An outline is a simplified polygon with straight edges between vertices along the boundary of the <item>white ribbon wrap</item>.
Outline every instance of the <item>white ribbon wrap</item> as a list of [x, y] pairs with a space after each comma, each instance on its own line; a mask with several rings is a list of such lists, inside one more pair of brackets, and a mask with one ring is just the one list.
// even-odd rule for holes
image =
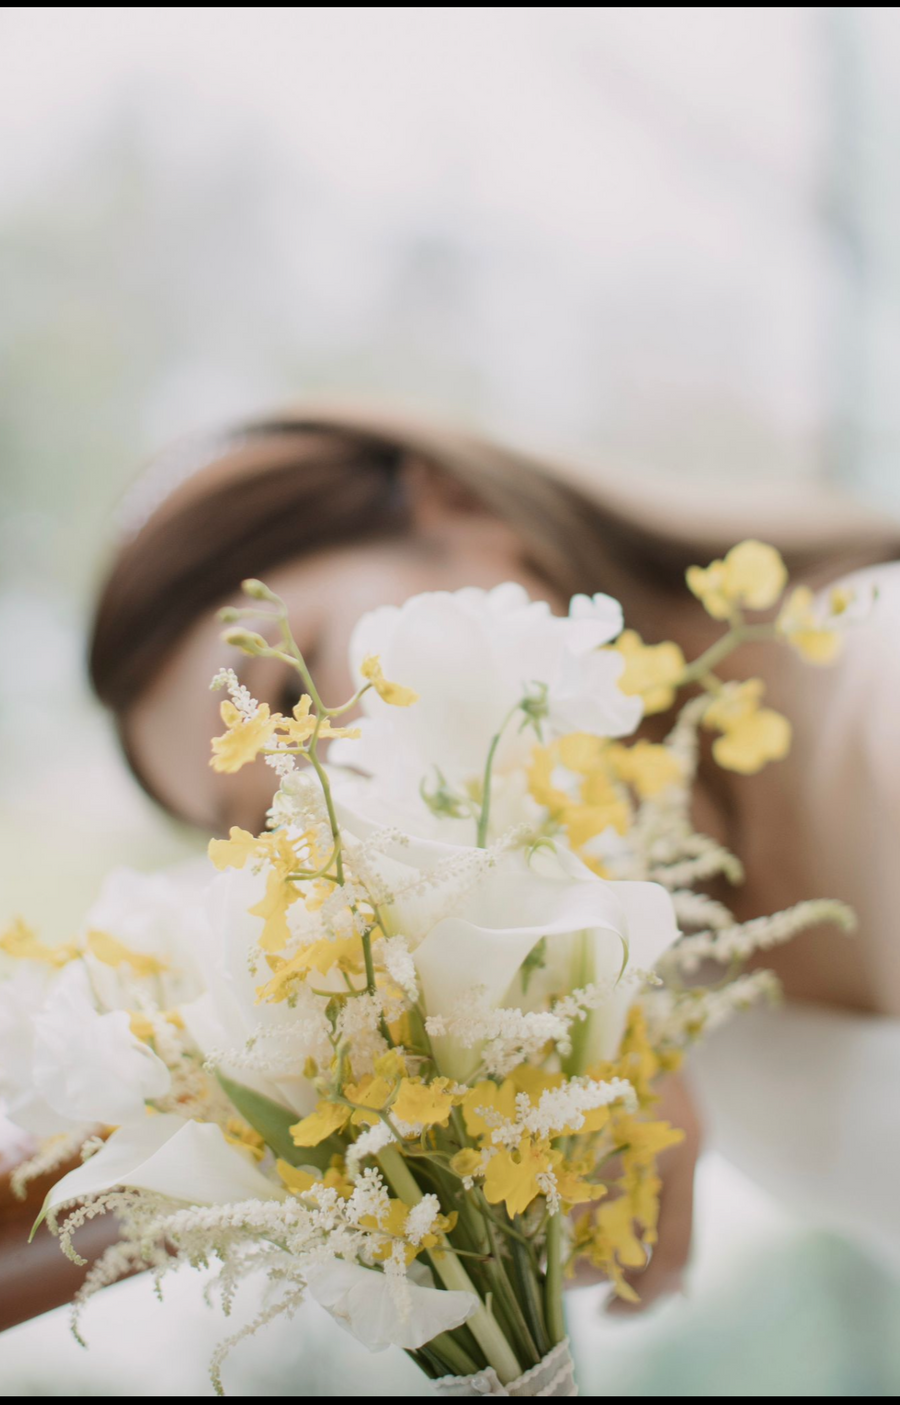
[[471, 1376], [445, 1376], [432, 1383], [435, 1391], [442, 1396], [471, 1397], [484, 1396], [564, 1398], [577, 1396], [578, 1391], [568, 1339], [564, 1339], [545, 1356], [540, 1363], [506, 1386], [502, 1385], [492, 1367]]

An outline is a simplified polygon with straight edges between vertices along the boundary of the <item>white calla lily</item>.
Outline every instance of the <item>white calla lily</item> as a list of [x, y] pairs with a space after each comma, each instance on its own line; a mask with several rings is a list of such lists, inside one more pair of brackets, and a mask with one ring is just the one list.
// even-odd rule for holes
[[384, 1273], [338, 1259], [307, 1271], [306, 1278], [309, 1293], [341, 1326], [372, 1352], [379, 1352], [393, 1345], [413, 1351], [443, 1332], [450, 1331], [467, 1320], [479, 1304], [475, 1296], [465, 1292], [424, 1287], [408, 1280], [404, 1288], [408, 1309], [405, 1314], [400, 1311], [389, 1277]]
[[184, 1120], [170, 1113], [147, 1117], [142, 1123], [117, 1130], [97, 1153], [60, 1180], [47, 1195], [41, 1216], [60, 1205], [121, 1187], [146, 1191], [179, 1201], [201, 1205], [231, 1204], [252, 1198], [284, 1200], [286, 1192], [262, 1174], [248, 1154], [229, 1144], [217, 1125]]
[[[387, 931], [404, 935], [411, 949], [428, 1015], [448, 1016], [476, 989], [488, 1005], [522, 1004], [521, 992], [511, 992], [522, 964], [539, 941], [546, 940], [550, 972], [568, 975], [553, 987], [544, 982], [540, 993], [570, 991], [573, 961], [580, 943], [588, 952], [583, 983], [610, 983], [609, 1011], [593, 1012], [591, 1045], [599, 1057], [614, 1051], [628, 1002], [628, 985], [618, 992], [612, 987], [628, 965], [647, 970], [678, 936], [670, 896], [657, 884], [612, 882], [599, 878], [569, 851], [545, 846], [512, 849], [498, 855], [406, 836], [385, 843], [372, 861], [393, 897], [380, 908]], [[478, 1050], [463, 1049], [451, 1038], [437, 1038], [434, 1044], [442, 1072], [463, 1080], [478, 1066]], [[347, 830], [360, 838], [373, 837], [378, 827], [344, 798], [338, 798], [338, 813]]]
[[[547, 942], [540, 968], [530, 972], [526, 983], [518, 973], [503, 1002], [527, 1010], [541, 1009], [553, 995], [590, 983], [610, 989], [607, 1000], [588, 1014], [581, 1044], [584, 1068], [614, 1057], [620, 1044], [629, 1008], [635, 999], [635, 979], [654, 969], [662, 954], [678, 940], [679, 932], [670, 895], [661, 885], [648, 882], [616, 881], [604, 884], [613, 890], [620, 911], [627, 956], [625, 964], [617, 963], [617, 952], [603, 930], [581, 932]], [[559, 864], [572, 874], [586, 867], [572, 854], [562, 849], [558, 854]]]

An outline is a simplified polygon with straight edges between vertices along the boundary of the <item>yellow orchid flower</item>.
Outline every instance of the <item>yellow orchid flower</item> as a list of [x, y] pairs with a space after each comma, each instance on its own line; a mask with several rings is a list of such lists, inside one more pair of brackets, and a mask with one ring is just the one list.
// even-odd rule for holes
[[213, 755], [209, 764], [219, 773], [233, 773], [239, 770], [246, 764], [255, 760], [261, 750], [269, 744], [282, 720], [279, 714], [271, 715], [267, 704], [260, 704], [255, 715], [249, 718], [244, 716], [232, 702], [226, 700], [221, 703], [220, 714], [227, 730], [222, 736], [214, 738], [212, 742]]
[[355, 934], [347, 938], [323, 938], [300, 948], [292, 957], [286, 959], [274, 954], [267, 958], [273, 974], [269, 981], [256, 989], [256, 1004], [268, 1002], [278, 1003], [290, 997], [293, 984], [299, 980], [303, 980], [313, 969], [323, 976], [336, 967], [350, 974], [358, 973], [362, 968], [364, 959], [360, 938]]
[[137, 976], [150, 977], [163, 973], [167, 968], [166, 963], [151, 955], [135, 951], [108, 933], [92, 929], [88, 934], [86, 941], [87, 951], [102, 963], [114, 968], [124, 964], [130, 966]]
[[396, 1080], [379, 1074], [368, 1074], [357, 1083], [349, 1083], [345, 1085], [343, 1091], [346, 1098], [358, 1106], [350, 1118], [355, 1125], [374, 1125], [379, 1119], [378, 1114], [386, 1107], [396, 1088]]
[[341, 1131], [350, 1118], [350, 1109], [324, 1099], [318, 1103], [315, 1111], [289, 1128], [293, 1142], [298, 1147], [310, 1147], [318, 1145], [332, 1135]]
[[484, 1194], [490, 1204], [505, 1202], [507, 1213], [512, 1217], [523, 1213], [542, 1191], [539, 1179], [553, 1169], [549, 1145], [544, 1141], [536, 1141], [525, 1135], [514, 1153], [505, 1148], [498, 1149], [488, 1162], [484, 1180]]
[[635, 1222], [631, 1200], [627, 1195], [621, 1194], [613, 1200], [602, 1204], [592, 1215], [592, 1231], [587, 1243], [588, 1256], [594, 1265], [602, 1270], [611, 1281], [618, 1296], [632, 1303], [639, 1302], [639, 1296], [624, 1278], [624, 1269], [641, 1268], [646, 1264], [647, 1250], [635, 1231]]
[[511, 1080], [506, 1080], [501, 1087], [489, 1080], [474, 1085], [464, 1097], [462, 1107], [467, 1133], [473, 1137], [489, 1136], [491, 1129], [478, 1109], [487, 1109], [507, 1119], [515, 1118], [515, 1101], [516, 1089]]
[[297, 1196], [305, 1194], [312, 1188], [321, 1184], [317, 1177], [310, 1173], [295, 1167], [279, 1157], [276, 1162], [276, 1170], [283, 1183], [290, 1193]]
[[283, 875], [276, 867], [268, 875], [265, 895], [260, 901], [248, 910], [249, 914], [264, 918], [264, 928], [258, 943], [262, 950], [269, 953], [278, 953], [288, 945], [291, 936], [286, 915], [289, 907], [301, 897], [300, 890]]
[[[129, 1025], [134, 1036], [142, 1042], [150, 1042], [154, 1037], [155, 1031], [154, 1022], [146, 1013], [139, 1011], [129, 1011]], [[160, 1017], [176, 1029], [184, 1029], [184, 1022], [177, 1008], [160, 1012]]]
[[762, 709], [737, 723], [713, 744], [713, 755], [718, 764], [727, 769], [744, 774], [755, 774], [769, 761], [782, 759], [789, 751], [791, 739], [791, 726], [787, 719], [773, 710]]
[[[304, 694], [292, 710], [292, 720], [283, 719], [279, 726], [279, 732], [290, 742], [297, 745], [304, 745], [316, 731], [317, 717], [311, 714], [312, 699]], [[325, 717], [319, 722], [318, 733], [319, 738], [345, 738], [356, 739], [361, 735], [358, 727], [333, 727], [329, 718]]]
[[847, 608], [847, 593], [835, 590], [832, 594], [830, 615], [816, 611], [814, 593], [808, 586], [802, 585], [794, 589], [780, 612], [776, 625], [778, 631], [807, 662], [818, 665], [828, 665], [836, 659], [843, 645], [843, 635], [827, 623], [828, 618], [835, 618]]
[[600, 1200], [608, 1194], [606, 1186], [590, 1183], [584, 1179], [584, 1172], [590, 1165], [577, 1167], [564, 1159], [562, 1152], [551, 1153], [557, 1190], [561, 1200], [567, 1208]]
[[654, 645], [645, 645], [640, 634], [633, 630], [624, 630], [612, 647], [625, 658], [625, 668], [618, 681], [619, 688], [629, 696], [640, 695], [643, 701], [645, 716], [668, 710], [674, 701], [677, 685], [686, 667], [685, 655], [677, 644], [669, 641]]
[[451, 1080], [439, 1076], [427, 1084], [417, 1079], [403, 1078], [391, 1110], [392, 1115], [403, 1123], [446, 1126], [453, 1107], [462, 1100], [460, 1096], [447, 1090], [452, 1087]]
[[262, 1136], [239, 1118], [233, 1117], [228, 1119], [224, 1132], [225, 1140], [230, 1144], [250, 1154], [255, 1161], [262, 1161], [266, 1151], [266, 1143]]
[[216, 868], [221, 871], [230, 867], [241, 869], [249, 859], [255, 857], [261, 849], [262, 840], [237, 826], [232, 826], [229, 831], [229, 838], [225, 840], [214, 839], [209, 842], [207, 854]]
[[715, 560], [708, 567], [690, 566], [686, 574], [688, 587], [714, 619], [727, 620], [741, 606], [754, 610], [764, 610], [775, 604], [787, 583], [787, 571], [779, 552], [769, 545], [750, 539], [732, 548], [722, 560]]
[[378, 656], [371, 655], [364, 659], [360, 670], [362, 674], [372, 685], [383, 701], [394, 706], [407, 707], [418, 701], [419, 695], [412, 689], [385, 679]]
[[[611, 827], [619, 833], [626, 833], [631, 821], [631, 811], [626, 794], [616, 785], [608, 763], [606, 744], [596, 737], [575, 733], [561, 738], [550, 746], [534, 748], [528, 773], [530, 794], [549, 810], [553, 819], [563, 826], [574, 849], [578, 850], [592, 838]], [[561, 766], [581, 777], [576, 798], [553, 783], [557, 766]]]
[[20, 918], [16, 918], [12, 924], [0, 938], [0, 951], [13, 958], [38, 962], [52, 967], [59, 968], [78, 958], [80, 953], [78, 946], [73, 943], [67, 943], [54, 947], [48, 946], [39, 939], [35, 931]]
[[[410, 1208], [401, 1200], [391, 1199], [387, 1212], [377, 1219], [373, 1214], [362, 1217], [360, 1224], [376, 1233], [383, 1230], [385, 1236], [373, 1255], [376, 1261], [384, 1261], [392, 1254], [394, 1241], [405, 1238]], [[408, 1243], [403, 1246], [407, 1266], [423, 1251], [436, 1247], [444, 1235], [451, 1232], [458, 1220], [458, 1214], [453, 1212], [448, 1215], [437, 1215], [430, 1230], [419, 1238], [416, 1244]]]
[[682, 768], [678, 760], [665, 746], [641, 740], [630, 746], [614, 745], [609, 748], [610, 763], [619, 779], [633, 787], [642, 799], [651, 798], [682, 779]]
[[759, 707], [765, 689], [761, 679], [751, 679], [741, 683], [726, 686], [707, 708], [703, 720], [705, 726], [719, 730], [724, 734], [713, 743], [713, 755], [718, 764], [724, 768], [744, 774], [753, 774], [769, 761], [781, 759], [789, 752], [792, 732], [790, 722], [775, 710]]

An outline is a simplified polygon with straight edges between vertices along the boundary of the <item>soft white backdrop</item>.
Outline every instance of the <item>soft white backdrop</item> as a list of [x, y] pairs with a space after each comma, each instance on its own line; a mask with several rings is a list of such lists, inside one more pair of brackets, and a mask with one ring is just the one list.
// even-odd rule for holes
[[[135, 790], [83, 685], [81, 660], [87, 603], [112, 531], [112, 507], [138, 460], [171, 436], [306, 391], [363, 391], [445, 410], [519, 441], [619, 466], [701, 478], [836, 477], [888, 507], [899, 505], [900, 223], [900, 25], [895, 7], [372, 7], [8, 7], [0, 17], [0, 570], [0, 918], [26, 911], [59, 941], [113, 863], [152, 867], [192, 851]], [[594, 1331], [589, 1298], [576, 1311], [578, 1345], [592, 1389], [650, 1394], [751, 1393], [889, 1394], [900, 1379], [889, 1323], [898, 1303], [877, 1269], [848, 1246], [818, 1237], [711, 1157], [703, 1169], [700, 1239], [691, 1297], [645, 1325]], [[172, 1305], [137, 1325], [146, 1285], [129, 1285], [93, 1309], [90, 1357], [78, 1356], [58, 1316], [0, 1337], [0, 1393], [178, 1393], [204, 1389], [206, 1351], [221, 1327], [178, 1287]], [[237, 1391], [390, 1390], [408, 1380], [380, 1357], [377, 1378], [344, 1338], [315, 1358], [307, 1380], [294, 1370], [295, 1337], [283, 1332], [268, 1358], [262, 1345], [234, 1368]], [[319, 1337], [319, 1317], [295, 1341]]]

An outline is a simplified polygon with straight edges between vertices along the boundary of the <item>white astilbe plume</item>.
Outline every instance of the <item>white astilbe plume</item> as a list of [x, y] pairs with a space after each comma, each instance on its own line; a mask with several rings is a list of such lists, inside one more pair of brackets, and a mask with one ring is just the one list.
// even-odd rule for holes
[[623, 1102], [631, 1111], [637, 1107], [636, 1095], [630, 1081], [618, 1078], [602, 1081], [583, 1076], [567, 1080], [561, 1087], [544, 1090], [536, 1106], [525, 1092], [516, 1096], [516, 1118], [507, 1119], [490, 1107], [480, 1107], [476, 1110], [491, 1130], [491, 1140], [495, 1146], [502, 1146], [512, 1150], [519, 1146], [524, 1135], [547, 1140], [566, 1132], [577, 1133], [584, 1125], [586, 1113], [615, 1102]]
[[393, 846], [402, 848], [409, 845], [409, 838], [398, 829], [387, 827], [374, 832], [363, 841], [355, 842], [345, 840], [344, 849], [347, 864], [358, 880], [364, 887], [371, 901], [378, 904], [390, 902], [392, 894], [380, 872], [376, 859]]
[[571, 1079], [558, 1088], [545, 1089], [535, 1107], [528, 1098], [528, 1107], [521, 1106], [519, 1120], [525, 1132], [537, 1137], [553, 1137], [568, 1129], [577, 1132], [583, 1127], [586, 1113], [619, 1101], [634, 1110], [637, 1105], [635, 1093], [629, 1081], [619, 1078], [604, 1081], [585, 1077]]
[[[73, 1242], [75, 1232], [97, 1216], [108, 1213], [118, 1214], [127, 1210], [135, 1199], [134, 1192], [113, 1189], [82, 1197], [76, 1207], [67, 1209], [65, 1205], [57, 1205], [47, 1217], [49, 1227], [58, 1237], [60, 1249], [71, 1262], [83, 1267], [87, 1262], [77, 1251]], [[61, 1209], [65, 1215], [62, 1224], [58, 1223]]]
[[206, 1056], [204, 1068], [213, 1074], [219, 1066], [248, 1069], [274, 1079], [294, 1077], [308, 1057], [321, 1066], [327, 1066], [332, 1056], [331, 1029], [326, 1016], [327, 998], [315, 994], [306, 984], [299, 984], [292, 990], [290, 1002], [265, 1008], [279, 1012], [264, 1023], [259, 1024], [244, 1045], [211, 1049]]
[[374, 1071], [375, 1062], [389, 1049], [381, 1029], [381, 1019], [389, 1019], [388, 1011], [393, 1015], [383, 989], [372, 993], [360, 994], [343, 1002], [336, 1026], [336, 1031], [339, 1041], [348, 1048], [355, 1077], [359, 1078]]
[[698, 728], [709, 699], [703, 696], [690, 700], [682, 709], [664, 745], [679, 767], [679, 780], [639, 805], [632, 827], [621, 849], [612, 853], [606, 861], [610, 876], [619, 879], [656, 881], [672, 892], [688, 889], [722, 874], [731, 884], [742, 881], [743, 869], [738, 858], [711, 837], [696, 832], [691, 821], [691, 806], [698, 754]]
[[264, 759], [267, 765], [283, 780], [296, 770], [296, 759], [289, 751], [277, 748], [265, 755]]
[[346, 1205], [346, 1213], [349, 1224], [358, 1225], [363, 1218], [370, 1216], [380, 1224], [389, 1213], [390, 1201], [389, 1193], [378, 1169], [368, 1167], [357, 1180], [352, 1194]]
[[405, 1228], [405, 1236], [414, 1245], [419, 1245], [425, 1236], [432, 1232], [436, 1220], [441, 1212], [440, 1202], [434, 1194], [429, 1193], [423, 1196], [419, 1202], [410, 1208]]
[[551, 1011], [524, 1011], [515, 1007], [490, 1007], [482, 990], [475, 990], [458, 1002], [447, 1016], [431, 1016], [426, 1019], [426, 1031], [432, 1037], [452, 1037], [465, 1048], [473, 1048], [483, 1043], [482, 1060], [486, 1070], [491, 1076], [502, 1077], [523, 1061], [536, 1056], [551, 1042], [564, 1049], [570, 1048], [569, 1033], [571, 1021]]
[[737, 884], [743, 881], [744, 871], [740, 860], [728, 850], [710, 837], [692, 832], [657, 842], [651, 847], [648, 874], [651, 881], [658, 882], [670, 890], [682, 888], [694, 883], [706, 882], [722, 874], [730, 883]]
[[719, 929], [703, 931], [682, 939], [664, 958], [664, 964], [676, 966], [688, 974], [695, 972], [704, 960], [710, 959], [720, 963], [743, 962], [757, 951], [766, 950], [792, 939], [799, 931], [821, 923], [834, 923], [849, 933], [856, 927], [855, 913], [845, 904], [835, 900], [822, 899], [802, 902], [783, 911]]
[[404, 993], [412, 1003], [418, 999], [418, 987], [416, 969], [406, 938], [400, 934], [386, 938], [380, 938], [373, 944], [373, 954], [376, 961], [383, 966], [389, 977]]
[[704, 894], [685, 889], [672, 891], [671, 896], [677, 920], [680, 928], [707, 928], [719, 930], [734, 924], [733, 914], [724, 904]]
[[268, 813], [267, 821], [270, 828], [286, 827], [301, 833], [309, 833], [324, 852], [329, 852], [333, 841], [324, 795], [318, 780], [307, 771], [276, 767], [281, 777], [281, 783]]
[[648, 1035], [655, 1048], [684, 1047], [720, 1027], [737, 1011], [744, 1010], [761, 1001], [777, 1002], [781, 994], [780, 982], [772, 971], [760, 970], [740, 976], [718, 989], [675, 992], [669, 989], [660, 989], [643, 996], [642, 1007], [647, 1018]]
[[335, 886], [333, 891], [319, 909], [317, 915], [325, 935], [331, 939], [346, 939], [356, 935], [361, 937], [366, 934], [372, 925], [368, 891], [359, 883], [345, 878], [344, 884]]
[[[481, 1053], [483, 1067], [490, 1077], [504, 1078], [521, 1063], [540, 1058], [551, 1043], [563, 1057], [571, 1052], [571, 1031], [574, 1024], [587, 1018], [591, 1011], [603, 1008], [616, 988], [616, 982], [611, 980], [579, 989], [556, 1001], [550, 1011], [524, 1011], [517, 1007], [493, 1007], [487, 1003], [483, 991], [477, 988], [471, 991], [445, 1016], [429, 1016], [426, 1020], [426, 1032], [432, 1037], [452, 1037], [466, 1049], [484, 1044]], [[627, 973], [620, 985], [639, 987], [659, 980], [653, 974], [635, 969]]]
[[227, 1357], [236, 1346], [276, 1319], [284, 1316], [291, 1317], [304, 1301], [305, 1283], [285, 1288], [284, 1295], [270, 1302], [250, 1321], [217, 1345], [210, 1363], [210, 1376], [216, 1395], [221, 1396], [225, 1394], [222, 1379], [222, 1368]]
[[213, 678], [210, 685], [211, 690], [227, 689], [232, 702], [237, 710], [245, 720], [250, 720], [258, 714], [259, 704], [252, 696], [247, 688], [241, 684], [234, 670], [230, 668], [223, 668], [218, 671]]
[[392, 1142], [396, 1140], [390, 1127], [384, 1121], [378, 1121], [372, 1126], [363, 1131], [348, 1148], [345, 1162], [348, 1179], [354, 1181], [360, 1176], [362, 1163], [368, 1156], [375, 1156]]
[[285, 1311], [292, 1311], [302, 1300], [308, 1273], [337, 1259], [366, 1266], [381, 1261], [398, 1314], [409, 1313], [406, 1253], [432, 1231], [441, 1206], [436, 1196], [430, 1194], [410, 1210], [403, 1235], [397, 1236], [382, 1228], [391, 1204], [388, 1190], [377, 1169], [369, 1168], [359, 1176], [351, 1196], [345, 1200], [334, 1188], [318, 1183], [298, 1197], [268, 1201], [254, 1199], [217, 1206], [185, 1206], [145, 1192], [114, 1190], [101, 1193], [69, 1212], [59, 1232], [72, 1256], [78, 1259], [71, 1246], [72, 1233], [94, 1216], [112, 1209], [120, 1220], [122, 1239], [95, 1262], [73, 1306], [73, 1329], [80, 1340], [79, 1319], [84, 1306], [101, 1287], [140, 1268], [150, 1268], [158, 1282], [177, 1265], [205, 1266], [214, 1257], [222, 1265], [214, 1285], [226, 1314], [230, 1311], [239, 1282], [260, 1271], [279, 1295], [248, 1324], [219, 1345], [213, 1361], [213, 1381], [221, 1394], [221, 1366], [225, 1356], [237, 1343]]
[[534, 840], [534, 835], [529, 826], [521, 824], [512, 827], [496, 841], [485, 848], [462, 849], [437, 863], [428, 871], [418, 873], [393, 890], [390, 896], [377, 900], [389, 904], [399, 897], [420, 897], [440, 892], [440, 902], [430, 912], [431, 926], [452, 914], [462, 900], [500, 860], [507, 853]]

